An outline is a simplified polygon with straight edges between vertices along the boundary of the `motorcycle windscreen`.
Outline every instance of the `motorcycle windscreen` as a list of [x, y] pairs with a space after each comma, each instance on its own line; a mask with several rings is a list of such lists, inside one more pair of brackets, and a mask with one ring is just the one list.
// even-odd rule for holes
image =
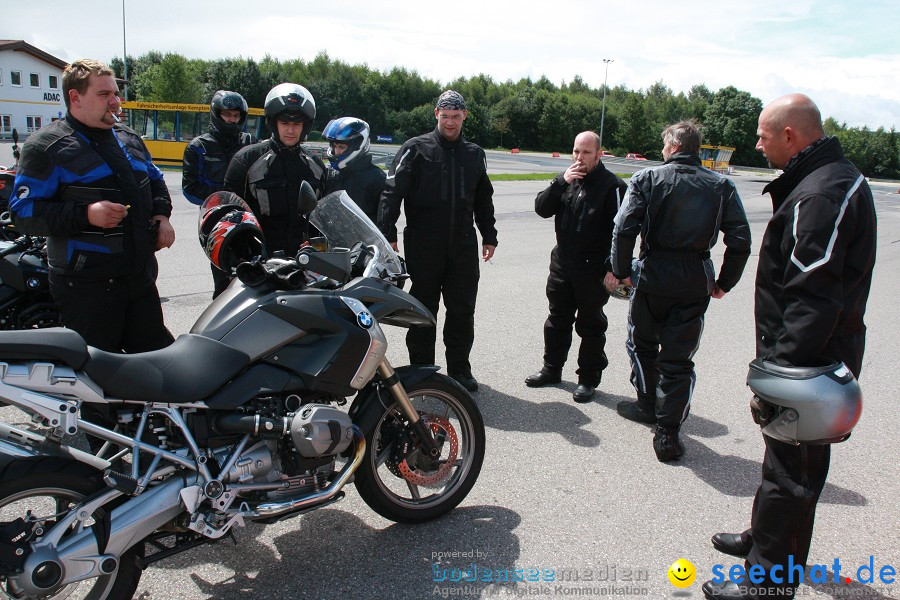
[[404, 272], [399, 258], [378, 228], [349, 196], [345, 191], [336, 191], [319, 200], [315, 210], [309, 216], [310, 221], [327, 239], [331, 247], [352, 248], [357, 242], [367, 246], [376, 246], [379, 251], [379, 266], [391, 274], [398, 275]]

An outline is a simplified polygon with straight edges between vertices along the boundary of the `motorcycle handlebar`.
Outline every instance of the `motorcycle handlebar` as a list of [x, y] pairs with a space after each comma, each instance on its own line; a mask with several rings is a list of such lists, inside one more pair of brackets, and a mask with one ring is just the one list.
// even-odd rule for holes
[[[340, 285], [340, 267], [332, 274], [328, 269], [329, 265], [320, 261], [318, 265], [311, 268], [309, 258], [319, 253], [304, 248], [292, 259], [276, 257], [264, 260], [258, 257], [251, 261], [240, 263], [234, 271], [239, 280], [246, 285], [254, 287], [274, 278], [290, 289], [299, 289], [309, 282], [307, 272], [321, 274], [320, 284], [329, 284]], [[363, 271], [361, 276], [401, 282], [409, 276], [405, 274], [394, 274], [378, 267], [382, 256], [378, 246], [372, 245], [364, 248], [371, 256]], [[301, 260], [305, 256], [306, 260]], [[320, 268], [323, 272], [319, 273]]]
[[12, 242], [10, 246], [0, 251], [0, 258], [2, 258], [12, 254], [25, 251], [32, 246], [32, 240], [27, 236], [23, 236]]

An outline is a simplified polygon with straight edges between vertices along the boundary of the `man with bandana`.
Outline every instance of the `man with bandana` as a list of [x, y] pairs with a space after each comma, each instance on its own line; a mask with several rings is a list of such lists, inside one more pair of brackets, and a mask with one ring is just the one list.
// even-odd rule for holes
[[[405, 200], [404, 251], [412, 283], [410, 292], [436, 316], [442, 296], [446, 312], [443, 334], [448, 374], [470, 391], [478, 391], [478, 382], [472, 374], [469, 356], [474, 340], [474, 317], [479, 277], [477, 226], [482, 238], [480, 256], [485, 261], [491, 260], [498, 242], [492, 197], [493, 189], [487, 175], [485, 152], [462, 137], [463, 124], [468, 115], [464, 98], [457, 92], [448, 89], [438, 99], [434, 112], [437, 124], [434, 131], [408, 140], [397, 153], [388, 174], [379, 209], [379, 224], [393, 247], [397, 250], [397, 231], [395, 225]], [[412, 364], [435, 364], [436, 329], [431, 328], [413, 328], [407, 333], [407, 344]]]

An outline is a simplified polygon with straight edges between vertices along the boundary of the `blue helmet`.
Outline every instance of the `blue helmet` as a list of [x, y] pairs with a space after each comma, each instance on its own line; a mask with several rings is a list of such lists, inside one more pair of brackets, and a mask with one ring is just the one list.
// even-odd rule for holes
[[[363, 120], [353, 117], [343, 117], [329, 121], [323, 132], [323, 137], [330, 143], [326, 156], [333, 168], [339, 170], [344, 168], [359, 156], [364, 155], [370, 147], [370, 129], [368, 124]], [[334, 143], [348, 144], [347, 150], [340, 154], [335, 154]]]

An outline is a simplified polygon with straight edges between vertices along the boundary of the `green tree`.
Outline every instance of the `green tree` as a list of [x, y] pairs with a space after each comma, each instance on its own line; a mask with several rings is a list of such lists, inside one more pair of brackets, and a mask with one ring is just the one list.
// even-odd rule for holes
[[660, 130], [647, 117], [644, 100], [639, 92], [630, 92], [622, 104], [618, 114], [618, 128], [613, 139], [615, 144], [629, 151], [642, 153], [649, 158], [661, 158], [661, 145], [659, 137]]
[[200, 75], [197, 64], [193, 63], [180, 54], [167, 53], [158, 64], [150, 66], [140, 77], [137, 84], [138, 94], [142, 100], [160, 102], [203, 103], [205, 94], [204, 86], [198, 82]]
[[715, 145], [735, 147], [736, 149], [731, 160], [732, 164], [755, 166], [765, 166], [765, 161], [755, 149], [757, 122], [758, 116], [763, 108], [760, 100], [732, 86], [729, 86], [718, 91], [706, 110], [703, 134], [704, 143]]

